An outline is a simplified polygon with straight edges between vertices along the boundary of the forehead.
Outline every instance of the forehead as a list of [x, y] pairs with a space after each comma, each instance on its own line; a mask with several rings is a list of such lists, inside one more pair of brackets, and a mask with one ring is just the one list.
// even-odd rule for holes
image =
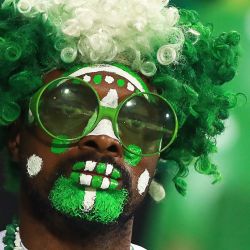
[[146, 81], [142, 79], [139, 75], [132, 71], [126, 68], [121, 68], [116, 66], [110, 65], [95, 65], [81, 68], [76, 70], [68, 76], [77, 77], [82, 79], [90, 84], [94, 87], [98, 94], [100, 98], [105, 97], [111, 89], [116, 91], [118, 96], [118, 101], [120, 102], [125, 98], [136, 92], [149, 92], [149, 90]]

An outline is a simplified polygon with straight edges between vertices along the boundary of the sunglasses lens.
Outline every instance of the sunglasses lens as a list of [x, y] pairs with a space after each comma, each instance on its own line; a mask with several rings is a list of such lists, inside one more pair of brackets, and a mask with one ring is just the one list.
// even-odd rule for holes
[[86, 84], [79, 80], [76, 79], [72, 80], [60, 80], [49, 86], [43, 93], [40, 98], [38, 109], [40, 120], [45, 129], [55, 136], [59, 137], [63, 136], [69, 139], [73, 139], [79, 137], [84, 133], [84, 129], [90, 124], [95, 116], [98, 106], [98, 100], [96, 95], [94, 91]]
[[118, 119], [117, 117], [119, 134], [121, 140], [125, 147], [127, 147], [131, 144], [139, 146], [142, 150], [142, 154], [152, 154], [157, 153], [161, 151], [161, 149], [166, 148], [171, 142], [174, 136], [177, 124], [174, 112], [170, 105], [162, 98], [156, 95], [152, 94], [146, 94], [141, 93], [136, 95], [124, 102], [119, 112]]

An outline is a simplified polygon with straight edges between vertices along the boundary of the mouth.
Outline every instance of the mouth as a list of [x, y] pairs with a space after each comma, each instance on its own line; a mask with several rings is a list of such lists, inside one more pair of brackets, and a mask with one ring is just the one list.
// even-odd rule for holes
[[91, 187], [95, 189], [108, 190], [118, 190], [122, 188], [123, 184], [121, 171], [113, 165], [114, 164], [104, 162], [86, 161], [87, 162], [81, 161], [79, 161], [74, 164], [73, 163], [72, 172], [70, 178], [74, 179], [77, 183], [83, 186]]

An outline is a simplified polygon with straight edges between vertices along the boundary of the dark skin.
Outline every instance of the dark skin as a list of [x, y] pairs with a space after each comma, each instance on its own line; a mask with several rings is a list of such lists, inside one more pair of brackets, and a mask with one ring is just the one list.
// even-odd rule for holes
[[[106, 135], [100, 135], [96, 136], [92, 135], [83, 137], [79, 142], [72, 144], [66, 152], [61, 154], [55, 154], [51, 152], [51, 138], [40, 127], [33, 125], [32, 127], [22, 126], [14, 130], [15, 136], [12, 136], [9, 142], [9, 148], [13, 159], [19, 163], [23, 177], [20, 192], [20, 233], [23, 244], [30, 250], [51, 249], [65, 250], [72, 249], [79, 250], [89, 249], [93, 250], [106, 249], [117, 249], [126, 250], [130, 249], [133, 221], [133, 212], [142, 202], [147, 192], [147, 189], [141, 196], [138, 192], [137, 187], [138, 179], [145, 169], [149, 171], [151, 181], [155, 173], [158, 156], [144, 157], [135, 168], [124, 162], [124, 150], [120, 142]], [[47, 206], [49, 204], [48, 195], [52, 187], [55, 178], [61, 170], [57, 167], [69, 159], [79, 158], [87, 160], [100, 161], [104, 159], [108, 159], [122, 167], [128, 172], [131, 179], [131, 188], [130, 197], [119, 222], [111, 225], [95, 225], [95, 223], [73, 220], [66, 218]], [[122, 88], [115, 85], [102, 84], [98, 85], [93, 85], [101, 99], [105, 96], [111, 88], [117, 90], [120, 102], [125, 98], [131, 95], [131, 92], [124, 87]], [[27, 160], [32, 154], [39, 155], [43, 160], [43, 166], [41, 172], [36, 176], [31, 178], [28, 176], [26, 166]], [[62, 73], [58, 71], [53, 71], [45, 76], [44, 82], [46, 83], [58, 77]], [[35, 190], [35, 194], [41, 198], [45, 203], [41, 202], [43, 209], [40, 209], [39, 200], [34, 202], [36, 199], [29, 190]], [[68, 167], [66, 172], [70, 171]]]

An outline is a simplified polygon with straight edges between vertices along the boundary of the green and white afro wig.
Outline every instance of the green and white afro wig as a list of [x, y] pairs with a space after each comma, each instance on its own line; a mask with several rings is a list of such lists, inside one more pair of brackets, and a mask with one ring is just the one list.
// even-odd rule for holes
[[[184, 179], [188, 172], [189, 164], [194, 162], [196, 170], [204, 174], [213, 175], [215, 182], [221, 178], [216, 167], [209, 159], [209, 154], [216, 151], [216, 138], [224, 129], [224, 121], [228, 116], [229, 109], [233, 107], [236, 101], [234, 95], [224, 93], [221, 85], [231, 80], [235, 76], [238, 58], [238, 46], [240, 38], [237, 32], [222, 33], [219, 37], [214, 37], [211, 25], [202, 24], [197, 13], [189, 10], [180, 10], [174, 7], [170, 7], [168, 1], [156, 0], [58, 0], [0, 0], [0, 143], [3, 149], [6, 144], [8, 126], [18, 119], [23, 110], [23, 104], [42, 84], [42, 78], [45, 73], [56, 68], [66, 70], [74, 66], [83, 64], [116, 63], [124, 64], [133, 70], [148, 77], [159, 93], [171, 103], [175, 109], [179, 123], [178, 137], [169, 149], [161, 154], [160, 163], [156, 174], [154, 183], [156, 188], [158, 182], [162, 182], [168, 169], [174, 164], [179, 168], [178, 172], [173, 179], [177, 189], [181, 194], [185, 194], [186, 186]], [[7, 175], [13, 168], [12, 164], [7, 164]], [[13, 186], [13, 182], [7, 179], [7, 186]], [[154, 190], [162, 190], [158, 187]]]

